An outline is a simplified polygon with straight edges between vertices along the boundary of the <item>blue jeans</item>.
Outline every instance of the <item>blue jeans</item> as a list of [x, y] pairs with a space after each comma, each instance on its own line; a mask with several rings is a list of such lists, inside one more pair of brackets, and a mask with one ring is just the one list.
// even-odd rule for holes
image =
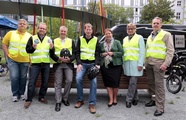
[[28, 62], [17, 62], [13, 60], [10, 58], [7, 59], [7, 60], [10, 73], [11, 87], [11, 91], [12, 89], [13, 96], [17, 96], [24, 95], [25, 91], [27, 77], [27, 73], [29, 64]]
[[39, 73], [41, 73], [41, 84], [39, 92], [39, 99], [44, 98], [46, 94], [48, 87], [48, 81], [50, 69], [50, 64], [48, 63], [40, 63], [36, 64], [32, 64], [30, 68], [29, 76], [29, 80], [27, 94], [27, 100], [25, 101], [32, 101], [34, 93], [35, 87], [38, 77]]
[[[90, 64], [82, 63], [82, 70], [77, 73], [76, 75], [76, 79], [77, 93], [77, 99], [78, 101], [82, 101], [84, 100], [83, 93], [83, 84], [82, 84], [84, 73], [85, 75], [86, 71], [94, 65], [94, 63]], [[93, 78], [95, 79], [90, 80], [90, 87], [89, 100], [89, 104], [91, 104], [96, 105], [96, 101], [97, 87], [97, 78]]]

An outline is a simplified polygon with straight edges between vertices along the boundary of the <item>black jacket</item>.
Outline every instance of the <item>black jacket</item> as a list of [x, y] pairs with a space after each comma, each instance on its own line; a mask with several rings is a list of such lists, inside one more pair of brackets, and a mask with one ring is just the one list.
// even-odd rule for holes
[[[74, 61], [76, 56], [75, 55], [76, 51], [75, 48], [75, 44], [73, 40], [72, 41], [72, 55], [70, 57], [70, 62], [68, 63], [67, 64], [70, 69], [73, 69], [74, 67], [73, 63], [71, 62]], [[53, 47], [54, 48], [50, 50], [50, 56], [56, 63], [54, 65], [54, 69], [57, 69], [57, 65], [58, 67], [60, 63], [57, 63], [59, 59], [59, 58], [55, 53], [55, 48]], [[54, 43], [56, 41], [53, 41], [53, 45]]]
[[[84, 63], [95, 63], [95, 65], [99, 65], [99, 54], [100, 56], [99, 52], [100, 54], [99, 49], [99, 42], [97, 41], [95, 53], [95, 60], [92, 61], [88, 60], [81, 60], [80, 57], [81, 52], [80, 47], [81, 46], [80, 43], [80, 37], [77, 42], [76, 51], [76, 59], [77, 65]], [[86, 38], [85, 35], [83, 37], [86, 39], [87, 43], [93, 38], [93, 36], [89, 39]]]

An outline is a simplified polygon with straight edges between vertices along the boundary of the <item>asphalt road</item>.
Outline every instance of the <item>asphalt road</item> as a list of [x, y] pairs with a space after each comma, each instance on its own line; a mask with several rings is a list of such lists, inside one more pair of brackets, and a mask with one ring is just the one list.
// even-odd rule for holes
[[[61, 111], [57, 112], [54, 110], [55, 106], [54, 89], [49, 87], [46, 97], [49, 103], [47, 105], [37, 102], [37, 92], [30, 107], [27, 109], [24, 108], [24, 101], [12, 102], [12, 98], [11, 94], [10, 83], [8, 76], [4, 77], [0, 77], [0, 120], [186, 120], [186, 91], [182, 91], [176, 94], [172, 94], [166, 91], [165, 113], [161, 116], [157, 117], [154, 116], [155, 107], [148, 108], [144, 106], [145, 102], [149, 102], [149, 96], [146, 90], [139, 90], [139, 102], [137, 106], [133, 106], [130, 108], [125, 107], [125, 97], [127, 90], [119, 90], [118, 99], [118, 105], [110, 108], [107, 107], [108, 96], [106, 90], [98, 90], [96, 110], [97, 110], [96, 114], [89, 113], [88, 104], [87, 105], [89, 89], [84, 90], [85, 103], [82, 107], [78, 109], [74, 108], [76, 100], [76, 89], [72, 89], [69, 97], [69, 101], [71, 105], [68, 107], [62, 105]], [[186, 85], [184, 82], [184, 86]]]

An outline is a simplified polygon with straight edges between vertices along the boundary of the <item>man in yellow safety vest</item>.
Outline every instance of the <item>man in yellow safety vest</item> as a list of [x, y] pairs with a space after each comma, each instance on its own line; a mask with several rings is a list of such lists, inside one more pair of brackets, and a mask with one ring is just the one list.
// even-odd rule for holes
[[[54, 46], [50, 53], [51, 57], [55, 62], [53, 66], [53, 67], [55, 74], [55, 80], [54, 84], [55, 92], [55, 96], [56, 102], [55, 111], [57, 111], [57, 112], [61, 110], [61, 101], [65, 106], [69, 106], [70, 104], [68, 101], [68, 97], [70, 92], [71, 86], [73, 79], [73, 72], [74, 66], [73, 62], [75, 58], [75, 45], [74, 41], [66, 36], [68, 32], [68, 28], [65, 26], [61, 26], [59, 30], [60, 37], [54, 39]], [[62, 97], [62, 81], [65, 81], [64, 93]], [[65, 50], [67, 50], [65, 55], [65, 53]], [[67, 54], [68, 52], [69, 51], [70, 54]], [[64, 50], [64, 54], [63, 52]], [[67, 79], [64, 79], [65, 78]]]
[[[77, 42], [76, 60], [77, 64], [76, 77], [77, 95], [77, 103], [75, 104], [75, 108], [79, 108], [84, 104], [83, 89], [83, 85], [82, 83], [84, 74], [92, 67], [95, 66], [99, 67], [99, 44], [97, 38], [98, 37], [93, 36], [93, 27], [90, 23], [86, 23], [84, 26], [84, 30], [85, 34], [79, 38]], [[89, 102], [89, 110], [92, 114], [96, 113], [95, 105], [96, 105], [97, 84], [97, 79], [96, 77], [90, 80], [90, 87]]]
[[28, 108], [31, 104], [34, 92], [37, 79], [38, 79], [39, 73], [41, 73], [41, 84], [39, 92], [39, 99], [38, 97], [39, 102], [41, 102], [47, 104], [47, 100], [44, 98], [47, 91], [48, 85], [48, 81], [50, 69], [50, 53], [49, 55], [50, 49], [54, 48], [53, 47], [53, 44], [51, 38], [46, 35], [47, 29], [47, 25], [44, 23], [40, 23], [38, 27], [38, 33], [35, 35], [29, 38], [29, 40], [27, 43], [26, 50], [30, 55], [31, 63], [29, 76], [29, 80], [27, 94], [27, 98], [24, 105], [25, 108]]
[[11, 88], [13, 96], [12, 102], [17, 102], [19, 98], [23, 100], [25, 100], [25, 98], [24, 96], [26, 84], [27, 74], [29, 63], [29, 56], [25, 50], [26, 44], [31, 34], [26, 31], [26, 29], [28, 25], [27, 21], [23, 19], [20, 19], [18, 22], [18, 29], [13, 31], [9, 31], [4, 37], [2, 43], [2, 49], [4, 50], [5, 56], [7, 59], [7, 61], [10, 73], [11, 87]]
[[154, 112], [154, 116], [160, 116], [164, 113], [165, 95], [164, 82], [164, 78], [165, 72], [167, 68], [170, 64], [172, 60], [174, 52], [174, 48], [172, 35], [168, 32], [165, 31], [161, 29], [162, 25], [162, 19], [158, 17], [155, 17], [152, 21], [152, 26], [153, 30], [150, 36], [148, 37], [146, 45], [146, 55], [145, 66], [147, 73], [149, 87], [149, 91], [152, 96], [151, 99], [152, 100], [144, 105], [147, 107], [156, 106], [156, 111]]

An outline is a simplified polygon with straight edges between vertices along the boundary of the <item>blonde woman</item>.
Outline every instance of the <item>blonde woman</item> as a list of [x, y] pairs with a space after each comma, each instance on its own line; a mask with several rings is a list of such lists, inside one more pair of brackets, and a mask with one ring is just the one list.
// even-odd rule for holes
[[123, 40], [123, 47], [124, 51], [123, 62], [124, 73], [125, 75], [130, 77], [128, 88], [128, 91], [126, 97], [126, 107], [129, 108], [130, 108], [132, 104], [135, 105], [137, 105], [138, 101], [138, 96], [137, 85], [138, 77], [143, 75], [143, 69], [145, 53], [145, 47], [144, 40], [142, 36], [138, 34], [136, 34], [136, 25], [132, 23], [129, 23], [127, 26], [127, 32], [128, 36], [126, 36]]

